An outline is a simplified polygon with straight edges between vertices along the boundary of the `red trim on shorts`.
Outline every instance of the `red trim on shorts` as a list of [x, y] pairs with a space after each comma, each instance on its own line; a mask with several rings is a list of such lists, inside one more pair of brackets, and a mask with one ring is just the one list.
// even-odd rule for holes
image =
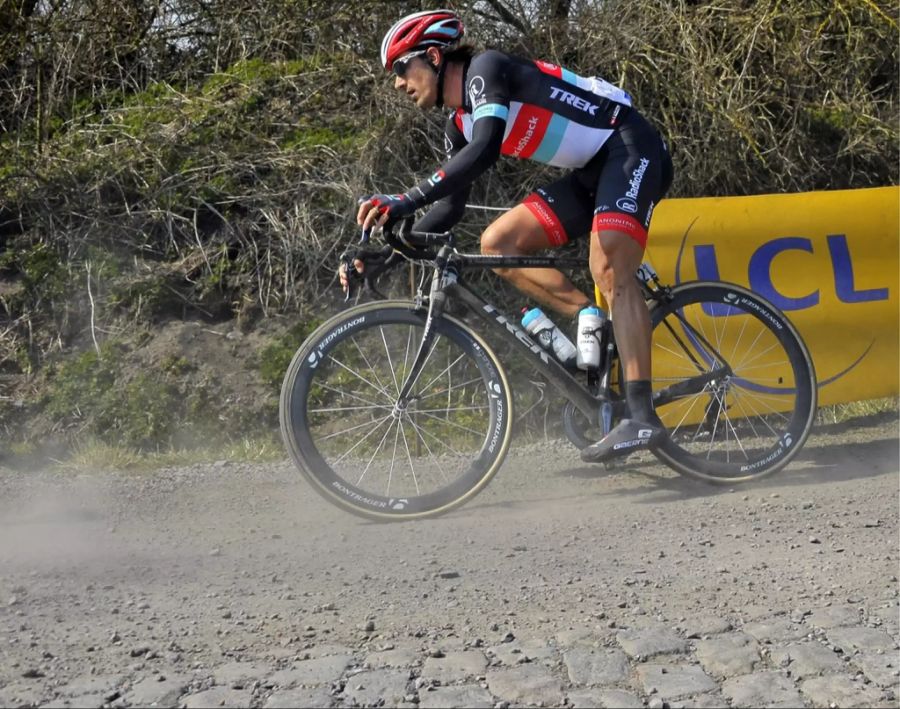
[[564, 228], [554, 211], [548, 205], [545, 200], [534, 192], [523, 200], [523, 203], [539, 221], [545, 232], [551, 244], [555, 246], [561, 246], [568, 242], [568, 237]]
[[609, 230], [623, 232], [627, 234], [637, 242], [642, 248], [646, 248], [647, 236], [647, 229], [633, 216], [615, 212], [603, 212], [594, 215], [592, 226], [592, 232], [598, 232], [604, 230]]

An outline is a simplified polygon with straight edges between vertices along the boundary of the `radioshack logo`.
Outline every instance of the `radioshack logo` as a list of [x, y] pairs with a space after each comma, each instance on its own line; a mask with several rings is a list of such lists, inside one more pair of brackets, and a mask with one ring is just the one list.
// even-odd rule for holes
[[638, 210], [638, 205], [632, 199], [624, 198], [617, 199], [616, 206], [623, 211], [627, 212], [631, 214], [635, 214]]
[[649, 159], [641, 158], [639, 165], [635, 169], [632, 174], [632, 178], [629, 182], [630, 188], [626, 193], [626, 197], [633, 199], [637, 199], [642, 179], [649, 164]]
[[518, 142], [514, 150], [511, 154], [512, 157], [519, 157], [523, 151], [529, 144], [533, 138], [539, 122], [538, 116], [532, 116], [528, 121], [528, 126], [524, 135]]
[[433, 187], [435, 186], [444, 179], [446, 175], [443, 170], [439, 170], [431, 176], [428, 181], [429, 185]]

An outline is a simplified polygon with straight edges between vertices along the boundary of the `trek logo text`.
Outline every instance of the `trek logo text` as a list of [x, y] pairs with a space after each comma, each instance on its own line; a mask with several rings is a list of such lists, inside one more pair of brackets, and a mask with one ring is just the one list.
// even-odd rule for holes
[[571, 105], [580, 110], [587, 112], [591, 115], [596, 115], [597, 105], [592, 104], [586, 100], [557, 87], [552, 88], [550, 97], [566, 104]]

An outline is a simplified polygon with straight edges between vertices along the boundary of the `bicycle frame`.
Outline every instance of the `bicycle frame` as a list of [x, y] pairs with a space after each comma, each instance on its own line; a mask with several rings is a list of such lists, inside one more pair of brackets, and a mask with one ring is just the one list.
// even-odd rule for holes
[[[622, 413], [625, 401], [611, 397], [610, 382], [614, 364], [617, 360], [614, 333], [611, 320], [607, 319], [601, 338], [602, 363], [597, 371], [584, 376], [595, 384], [596, 393], [580, 381], [552, 355], [537, 344], [524, 330], [476, 293], [460, 283], [458, 274], [465, 269], [550, 267], [583, 268], [583, 260], [554, 256], [496, 256], [458, 253], [451, 246], [444, 244], [434, 259], [434, 269], [429, 299], [429, 309], [422, 339], [412, 366], [398, 398], [398, 406], [405, 406], [428, 357], [435, 338], [433, 320], [443, 314], [449, 296], [488, 323], [508, 342], [514, 343], [523, 356], [556, 387], [558, 391], [590, 420], [608, 431], [612, 418]], [[653, 393], [654, 406], [663, 405], [683, 396], [689, 396], [703, 389], [707, 384], [732, 374], [728, 364], [710, 369], [698, 361], [678, 335], [672, 330], [673, 335], [696, 366], [698, 375]], [[663, 300], [668, 292], [666, 286], [655, 290], [649, 286], [646, 277], [638, 277], [645, 300]], [[707, 352], [715, 353], [717, 362], [725, 362], [703, 335], [692, 328], [678, 315], [679, 320], [690, 330], [690, 336], [702, 344]]]
[[444, 313], [448, 296], [461, 303], [488, 323], [509, 342], [515, 344], [527, 360], [591, 421], [597, 421], [603, 405], [611, 403], [608, 394], [608, 383], [613, 361], [614, 345], [611, 328], [607, 325], [606, 354], [604, 365], [598, 373], [602, 385], [598, 394], [594, 394], [571, 373], [550, 353], [542, 348], [517, 324], [509, 319], [479, 295], [466, 287], [459, 281], [458, 273], [466, 268], [497, 268], [560, 267], [580, 268], [584, 266], [583, 260], [548, 256], [496, 256], [459, 254], [446, 246], [441, 248], [436, 258], [429, 300], [429, 310], [422, 339], [412, 367], [400, 393], [399, 402], [405, 403], [426, 361], [435, 337], [432, 321]]

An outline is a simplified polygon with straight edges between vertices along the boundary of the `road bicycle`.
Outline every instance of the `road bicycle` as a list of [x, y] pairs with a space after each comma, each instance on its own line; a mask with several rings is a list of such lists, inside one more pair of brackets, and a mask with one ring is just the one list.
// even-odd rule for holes
[[[379, 521], [418, 519], [445, 513], [469, 501], [488, 484], [502, 464], [513, 437], [513, 397], [507, 370], [482, 332], [491, 335], [541, 374], [565, 401], [561, 423], [566, 436], [578, 449], [596, 441], [627, 413], [613, 323], [608, 318], [600, 331], [601, 363], [587, 372], [563, 365], [509, 317], [466, 284], [465, 274], [473, 269], [540, 267], [584, 269], [584, 260], [552, 255], [503, 257], [458, 252], [454, 234], [416, 234], [407, 220], [396, 230], [384, 229], [385, 247], [347, 254], [365, 261], [364, 285], [377, 299], [350, 307], [324, 322], [301, 344], [286, 373], [280, 399], [281, 430], [290, 457], [319, 494], [349, 512]], [[668, 434], [653, 452], [660, 461], [680, 473], [712, 483], [733, 484], [770, 475], [787, 465], [803, 446], [815, 418], [817, 389], [813, 363], [801, 336], [787, 318], [767, 300], [741, 286], [723, 282], [695, 281], [667, 287], [646, 263], [636, 274], [652, 317], [653, 402]], [[431, 282], [422, 281], [414, 299], [383, 299], [376, 286], [379, 276], [408, 259], [424, 265]]]

